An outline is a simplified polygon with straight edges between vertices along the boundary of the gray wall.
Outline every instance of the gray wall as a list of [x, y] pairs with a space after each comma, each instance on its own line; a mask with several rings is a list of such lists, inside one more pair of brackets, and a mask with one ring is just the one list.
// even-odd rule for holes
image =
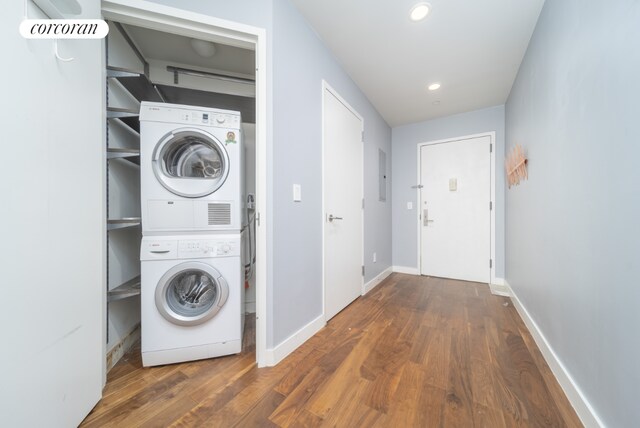
[[[391, 134], [390, 129], [299, 13], [287, 0], [274, 0], [274, 85], [273, 89], [274, 127], [274, 186], [273, 191], [274, 213], [274, 277], [273, 298], [274, 344], [278, 344], [301, 327], [322, 313], [322, 235], [321, 104], [322, 99], [321, 80], [324, 79], [364, 117], [366, 140], [364, 153], [365, 195], [365, 239], [366, 281], [391, 265], [391, 220], [390, 203], [377, 202], [377, 158], [378, 146], [390, 154]], [[292, 203], [292, 183], [302, 184], [302, 203]], [[372, 264], [373, 251], [378, 251], [378, 263]]]
[[[496, 220], [496, 277], [504, 278], [504, 201], [505, 183], [502, 165], [504, 157], [504, 105], [484, 109], [393, 128], [392, 132], [393, 162], [393, 266], [418, 268], [418, 260], [417, 253], [418, 239], [416, 218], [417, 192], [410, 187], [417, 184], [417, 144], [432, 141], [492, 131], [496, 131], [496, 198], [495, 202]], [[413, 210], [407, 210], [407, 202], [413, 202]]]
[[[350, 78], [345, 73], [330, 52], [294, 7], [286, 0], [276, 0], [265, 2], [255, 0], [202, 2], [198, 1], [155, 0], [160, 3], [257, 26], [267, 28], [272, 57], [272, 104], [270, 109], [272, 117], [267, 120], [272, 133], [269, 143], [272, 182], [267, 183], [270, 200], [269, 206], [273, 229], [267, 233], [270, 244], [268, 266], [270, 270], [268, 304], [271, 323], [268, 327], [267, 347], [274, 347], [322, 313], [322, 252], [321, 95], [321, 82], [323, 78], [364, 117], [366, 141], [364, 154], [365, 196], [367, 203], [365, 213], [365, 238], [366, 282], [391, 265], [391, 218], [390, 193], [386, 203], [377, 202], [377, 153], [379, 146], [391, 156], [391, 130]], [[302, 184], [302, 203], [292, 202], [292, 183]], [[372, 252], [377, 252], [377, 264], [372, 262]]]
[[640, 235], [638, 227], [640, 216], [639, 168], [640, 98], [640, 2], [632, 0], [610, 2], [557, 0], [546, 2], [506, 107], [507, 149], [515, 143], [522, 144], [529, 156], [529, 181], [507, 191], [507, 280], [546, 338], [549, 344], [605, 424], [611, 427], [636, 427], [640, 418], [640, 409], [638, 405], [640, 346], [638, 327], [640, 323]]

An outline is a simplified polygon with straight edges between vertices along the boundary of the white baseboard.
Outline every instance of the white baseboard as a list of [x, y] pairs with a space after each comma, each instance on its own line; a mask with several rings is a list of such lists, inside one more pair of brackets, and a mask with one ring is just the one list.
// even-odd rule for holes
[[530, 332], [541, 352], [545, 360], [549, 366], [583, 424], [588, 428], [602, 428], [604, 425], [582, 392], [576, 384], [563, 364], [557, 356], [536, 323], [530, 315], [506, 280], [504, 280], [505, 286], [517, 311], [520, 315]]
[[367, 294], [369, 292], [378, 285], [392, 273], [393, 271], [392, 267], [389, 267], [383, 271], [365, 284], [364, 283], [363, 295]]
[[245, 302], [245, 313], [256, 313], [256, 303], [255, 301], [253, 302]]
[[493, 278], [491, 283], [489, 284], [491, 293], [495, 295], [510, 297], [510, 291], [503, 278]]
[[306, 325], [286, 339], [283, 342], [271, 349], [266, 349], [266, 355], [265, 362], [267, 366], [275, 366], [281, 361], [324, 327], [326, 323], [324, 318], [324, 314], [321, 315]]
[[392, 268], [393, 272], [406, 274], [415, 275], [420, 275], [420, 273], [418, 269], [417, 268], [400, 266], [392, 266]]

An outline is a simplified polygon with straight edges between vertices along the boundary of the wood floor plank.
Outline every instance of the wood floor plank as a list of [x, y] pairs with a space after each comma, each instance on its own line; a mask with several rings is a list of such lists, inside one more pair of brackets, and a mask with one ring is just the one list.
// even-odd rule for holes
[[129, 399], [114, 406], [107, 412], [103, 412], [100, 416], [88, 422], [85, 426], [90, 427], [119, 426], [129, 425], [126, 421], [136, 418], [141, 409], [151, 412], [154, 407], [161, 404], [162, 399], [164, 398], [163, 394], [189, 378], [183, 374], [178, 372], [163, 381], [150, 385]]
[[471, 386], [475, 403], [494, 409], [501, 409], [502, 407], [501, 403], [494, 385], [493, 370], [491, 364], [483, 360], [472, 357], [471, 360]]
[[300, 412], [290, 426], [290, 428], [313, 428], [320, 427], [324, 423], [323, 419], [311, 413], [307, 410], [303, 409], [301, 413]]
[[279, 425], [271, 422], [268, 418], [274, 411], [277, 408], [281, 405], [285, 398], [282, 394], [274, 390], [270, 390], [260, 401], [255, 407], [239, 420], [235, 426], [238, 427], [278, 427]]
[[566, 426], [557, 409], [556, 405], [552, 400], [545, 383], [532, 358], [521, 336], [509, 333], [505, 335], [505, 340], [512, 355], [512, 358], [519, 373], [521, 388], [530, 406], [529, 421], [535, 425], [544, 426], [562, 427]]
[[476, 428], [508, 428], [504, 420], [502, 412], [493, 408], [486, 407], [478, 403], [474, 403], [473, 408], [473, 426]]
[[[306, 377], [310, 375], [312, 370], [316, 367], [321, 358], [326, 354], [326, 353], [313, 349], [295, 370], [289, 371], [278, 384], [275, 388], [275, 390], [285, 396], [291, 394]], [[327, 374], [323, 369], [323, 373]]]
[[[486, 285], [429, 277], [413, 276], [394, 273], [364, 297], [357, 299], [310, 339], [275, 367], [257, 369], [255, 362], [255, 338], [244, 336], [242, 353], [232, 356], [152, 368], [142, 368], [139, 345], [130, 351], [109, 374], [103, 398], [80, 426], [173, 427], [387, 427], [530, 427], [534, 426], [581, 427], [580, 422], [522, 320], [508, 298], [493, 296]], [[255, 321], [249, 317], [244, 332], [255, 336]]]
[[380, 321], [376, 320], [353, 348], [352, 350], [333, 372], [330, 376], [330, 378], [322, 387], [309, 401], [306, 406], [309, 411], [324, 419], [328, 413], [339, 401], [347, 390], [356, 382], [360, 379], [360, 368], [362, 364], [368, 356], [373, 347], [390, 323], [386, 321]]
[[444, 416], [444, 422], [445, 426], [473, 426], [473, 400], [471, 388], [470, 358], [469, 349], [468, 336], [465, 330], [456, 329], [452, 331], [450, 356], [449, 363], [449, 381], [448, 383]]
[[498, 329], [495, 319], [493, 317], [489, 319], [485, 319], [485, 326], [487, 334], [487, 340], [491, 353], [492, 362], [491, 367], [491, 371], [493, 382], [493, 390], [500, 403], [504, 416], [508, 426], [528, 426], [528, 412], [526, 403], [526, 399], [520, 387], [519, 383], [518, 374], [514, 367], [510, 357], [506, 351], [506, 346], [503, 342], [503, 337]]
[[405, 365], [394, 399], [387, 414], [387, 419], [397, 426], [416, 427], [438, 427], [443, 425], [443, 414], [446, 392], [442, 389], [433, 386], [426, 383], [426, 374], [423, 366], [409, 361]]
[[451, 329], [447, 326], [431, 332], [432, 336], [428, 344], [426, 355], [421, 362], [425, 368], [426, 376], [425, 381], [429, 384], [443, 389], [447, 389], [449, 380], [451, 343]]
[[324, 371], [321, 367], [313, 367], [303, 379], [268, 417], [270, 421], [281, 427], [289, 427], [298, 417], [304, 410], [305, 405], [309, 399], [328, 378], [328, 373]]
[[341, 395], [341, 399], [324, 415], [323, 427], [369, 427], [375, 425], [383, 415], [379, 412], [372, 408], [363, 404], [363, 396], [369, 388], [370, 382], [364, 379], [359, 379], [350, 384]]
[[186, 394], [181, 394], [175, 399], [168, 402], [166, 406], [161, 407], [161, 411], [153, 415], [148, 417], [146, 421], [135, 425], [141, 428], [161, 428], [169, 426], [197, 404]]

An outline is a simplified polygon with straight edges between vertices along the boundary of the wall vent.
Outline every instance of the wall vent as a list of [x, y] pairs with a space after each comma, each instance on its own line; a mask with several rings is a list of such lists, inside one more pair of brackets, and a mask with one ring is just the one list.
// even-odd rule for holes
[[208, 203], [208, 225], [212, 226], [231, 225], [231, 203]]

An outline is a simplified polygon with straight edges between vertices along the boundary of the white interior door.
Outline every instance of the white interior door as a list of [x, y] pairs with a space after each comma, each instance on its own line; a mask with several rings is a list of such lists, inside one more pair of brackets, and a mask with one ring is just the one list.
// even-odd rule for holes
[[363, 232], [362, 196], [363, 178], [363, 148], [362, 137], [363, 123], [361, 118], [331, 91], [325, 87], [323, 91], [323, 127], [324, 163], [324, 264], [325, 298], [325, 319], [329, 320], [359, 296], [362, 292]]
[[422, 146], [420, 150], [420, 181], [422, 185], [420, 207], [421, 249], [421, 274], [425, 275], [486, 283], [490, 281], [490, 243], [491, 157], [490, 150], [491, 138], [487, 136]]
[[[59, 40], [60, 56], [76, 58], [70, 62], [61, 62], [55, 59], [51, 40], [24, 40], [15, 29], [16, 18], [24, 16], [24, 4], [20, 2], [4, 2], [0, 35], [15, 67], [4, 67], [5, 97], [12, 103], [3, 120], [3, 166], [0, 172], [0, 192], [2, 199], [0, 234], [3, 243], [0, 253], [3, 307], [0, 316], [2, 339], [0, 405], [1, 425], [7, 427], [73, 427], [78, 425], [101, 398], [105, 357], [105, 272], [103, 263], [106, 245], [104, 235], [105, 174], [103, 97], [105, 92], [102, 76], [104, 70], [102, 40]], [[100, 2], [82, 0], [82, 18], [100, 18]], [[29, 19], [47, 19], [33, 2], [25, 2]], [[11, 144], [14, 140], [27, 144]]]

